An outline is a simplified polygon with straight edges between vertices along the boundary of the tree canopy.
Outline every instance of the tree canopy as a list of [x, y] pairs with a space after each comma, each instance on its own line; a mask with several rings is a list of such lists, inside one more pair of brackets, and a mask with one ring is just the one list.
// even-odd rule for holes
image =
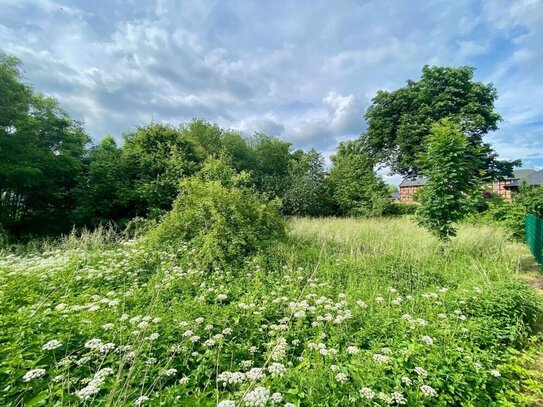
[[484, 151], [485, 159], [481, 164], [481, 169], [485, 170], [488, 180], [510, 175], [514, 166], [521, 164], [517, 161], [499, 161], [495, 152], [489, 144], [483, 142], [483, 137], [491, 131], [496, 130], [501, 117], [493, 108], [498, 95], [494, 85], [474, 81], [473, 77], [475, 69], [467, 66], [459, 67], [437, 67], [423, 66], [422, 75], [419, 81], [408, 80], [406, 86], [394, 91], [378, 91], [365, 115], [368, 127], [361, 137], [365, 149], [376, 162], [391, 169], [393, 173], [410, 176], [416, 175], [420, 170], [416, 157], [427, 148], [429, 134], [433, 125], [443, 119], [447, 119], [454, 123], [458, 124], [472, 146], [480, 146]]

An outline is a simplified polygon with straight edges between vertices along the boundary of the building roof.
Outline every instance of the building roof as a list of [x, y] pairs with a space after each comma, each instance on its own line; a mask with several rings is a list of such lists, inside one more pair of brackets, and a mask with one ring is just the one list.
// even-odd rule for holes
[[534, 186], [535, 185], [543, 185], [543, 170], [537, 171], [533, 171], [532, 169], [532, 173], [527, 176], [516, 179], [511, 183], [506, 186], [506, 188], [517, 187], [521, 185], [524, 181], [528, 185]]
[[513, 173], [513, 179], [522, 179], [527, 177], [531, 175], [537, 171], [533, 169], [520, 169], [518, 170], [514, 170]]
[[402, 187], [418, 186], [422, 186], [426, 184], [428, 179], [424, 178], [415, 178], [407, 177], [402, 180], [402, 181], [399, 186]]

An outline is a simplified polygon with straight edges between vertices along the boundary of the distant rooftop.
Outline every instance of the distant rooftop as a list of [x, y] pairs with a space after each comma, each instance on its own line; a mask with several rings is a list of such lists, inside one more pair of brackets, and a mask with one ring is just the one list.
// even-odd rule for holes
[[425, 185], [428, 179], [420, 177], [422, 178], [409, 177], [411, 178], [404, 178], [400, 184], [399, 186], [401, 187], [420, 186]]
[[534, 186], [535, 185], [543, 185], [543, 170], [537, 171], [532, 170], [532, 172], [528, 175], [514, 180], [513, 182], [506, 186], [506, 188], [516, 187], [520, 186], [524, 181], [528, 185]]
[[[528, 185], [538, 185], [543, 184], [543, 170], [539, 171], [532, 169], [521, 169], [513, 171], [513, 177], [505, 179], [513, 179], [514, 181], [507, 186], [507, 187], [520, 185], [523, 180], [527, 181]], [[416, 177], [407, 177], [402, 180], [399, 186], [402, 187], [423, 186], [427, 183], [427, 179], [423, 177], [418, 178]]]

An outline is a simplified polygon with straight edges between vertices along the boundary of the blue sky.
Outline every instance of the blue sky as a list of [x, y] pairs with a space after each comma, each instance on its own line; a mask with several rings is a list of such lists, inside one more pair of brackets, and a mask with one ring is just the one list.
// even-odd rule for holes
[[200, 117], [249, 134], [259, 130], [292, 141], [295, 147], [316, 148], [327, 155], [333, 152], [339, 141], [357, 137], [365, 128], [363, 114], [377, 90], [401, 88], [407, 79], [418, 79], [423, 65], [471, 65], [477, 67], [476, 80], [494, 83], [500, 93], [496, 108], [503, 117], [499, 130], [486, 137], [502, 157], [508, 159], [523, 158], [525, 167], [543, 165], [543, 0], [477, 0], [281, 1], [119, 1], [0, 0], [0, 47], [23, 61], [27, 79], [40, 91], [55, 96], [74, 117], [85, 122], [87, 130], [95, 141], [109, 133], [120, 139], [122, 132], [151, 120], [177, 123]]

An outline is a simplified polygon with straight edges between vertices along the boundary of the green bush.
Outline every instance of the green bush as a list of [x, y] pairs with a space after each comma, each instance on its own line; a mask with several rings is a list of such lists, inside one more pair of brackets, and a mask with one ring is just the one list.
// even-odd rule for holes
[[394, 216], [409, 215], [414, 215], [419, 205], [416, 203], [394, 202], [387, 207], [384, 215]]
[[511, 202], [506, 201], [499, 197], [487, 201], [486, 210], [482, 213], [474, 214], [467, 219], [471, 223], [486, 224], [501, 227], [510, 232], [512, 237], [521, 241], [524, 237], [524, 219], [526, 212], [524, 207], [515, 201]]
[[193, 259], [199, 266], [207, 268], [236, 263], [248, 256], [266, 248], [275, 240], [285, 235], [285, 225], [278, 212], [279, 201], [267, 202], [259, 195], [245, 186], [247, 179], [247, 174], [238, 175], [220, 160], [212, 159], [207, 161], [201, 172], [196, 176], [181, 183], [180, 193], [175, 202], [172, 210], [148, 236], [148, 240], [152, 245], [178, 247], [186, 243], [193, 254]]

